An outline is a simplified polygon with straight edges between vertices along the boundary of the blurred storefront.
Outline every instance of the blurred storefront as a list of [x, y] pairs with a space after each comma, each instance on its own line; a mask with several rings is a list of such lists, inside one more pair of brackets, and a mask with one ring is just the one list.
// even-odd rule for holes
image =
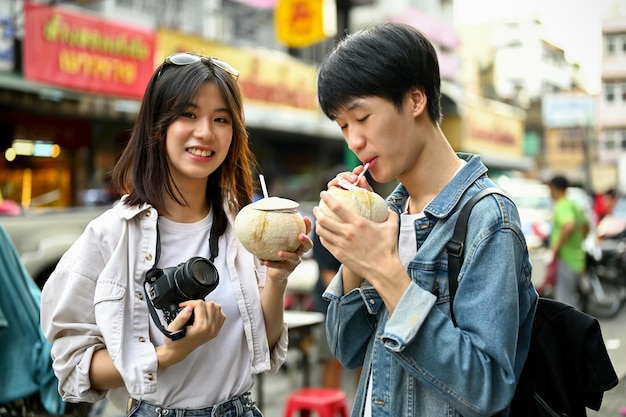
[[457, 120], [450, 121], [449, 125], [456, 125], [457, 134], [448, 135], [453, 147], [460, 151], [480, 154], [484, 162], [489, 169], [489, 175], [493, 177], [513, 172], [526, 173], [535, 168], [534, 159], [524, 154], [524, 126], [526, 115], [524, 110], [514, 106], [472, 95], [465, 95], [461, 103], [461, 117]]
[[5, 197], [32, 207], [86, 205], [102, 203], [108, 199], [108, 174], [127, 139], [145, 87], [154, 68], [160, 64], [165, 56], [177, 51], [192, 51], [218, 57], [232, 64], [241, 72], [239, 83], [244, 96], [246, 117], [251, 143], [272, 194], [302, 200], [318, 198], [319, 187], [326, 183], [328, 169], [345, 161], [345, 149], [340, 130], [318, 111], [315, 90], [315, 67], [301, 62], [287, 54], [270, 50], [237, 48], [167, 29], [150, 30], [105, 20], [89, 14], [52, 6], [24, 3], [24, 38], [21, 45], [10, 35], [0, 43], [0, 49], [7, 52], [0, 55], [0, 148], [4, 156], [0, 163], [0, 184]]
[[[0, 179], [5, 197], [21, 202], [26, 207], [49, 206], [66, 206], [103, 203], [108, 200], [107, 172], [115, 159], [119, 147], [125, 140], [144, 87], [153, 69], [155, 34], [145, 29], [106, 21], [87, 14], [26, 2], [24, 6], [24, 37], [20, 44], [15, 38], [10, 48], [14, 52], [7, 61], [6, 72], [0, 72], [0, 146], [4, 156], [0, 165]], [[97, 198], [87, 190], [97, 190]]]

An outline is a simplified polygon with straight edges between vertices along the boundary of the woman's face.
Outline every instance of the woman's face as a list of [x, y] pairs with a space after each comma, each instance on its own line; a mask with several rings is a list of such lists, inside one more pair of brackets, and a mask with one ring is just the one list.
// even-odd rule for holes
[[207, 82], [202, 85], [195, 101], [188, 103], [186, 110], [168, 126], [166, 136], [166, 149], [169, 166], [174, 182], [179, 188], [188, 185], [194, 185], [205, 186], [208, 176], [212, 173], [222, 164], [226, 157], [233, 137], [233, 119], [223, 94], [217, 85], [212, 82]]

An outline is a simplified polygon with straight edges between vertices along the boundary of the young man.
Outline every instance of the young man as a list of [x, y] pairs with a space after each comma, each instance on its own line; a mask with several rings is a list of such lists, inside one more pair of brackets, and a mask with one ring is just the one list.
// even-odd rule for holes
[[[435, 49], [417, 29], [399, 23], [385, 23], [343, 39], [320, 65], [318, 77], [318, 96], [322, 111], [339, 125], [349, 147], [363, 163], [369, 163], [369, 173], [378, 183], [401, 182], [387, 200], [390, 210], [387, 221], [376, 224], [356, 215], [323, 190], [321, 198], [341, 221], [336, 221], [314, 208], [321, 243], [343, 264], [324, 294], [330, 301], [326, 324], [331, 349], [345, 367], [363, 367], [351, 416], [506, 416], [527, 353], [537, 298], [531, 279], [531, 266], [516, 207], [508, 198], [491, 194], [477, 203], [470, 217], [465, 242], [465, 257], [453, 306], [458, 328], [450, 318], [446, 246], [462, 205], [481, 189], [494, 185], [478, 155], [456, 154], [440, 129], [440, 73]], [[337, 176], [356, 181], [362, 167]], [[372, 190], [364, 177], [358, 185]], [[329, 187], [338, 185], [337, 177], [329, 182]]]
[[579, 308], [578, 291], [578, 285], [586, 265], [586, 254], [583, 244], [589, 230], [589, 224], [582, 208], [575, 202], [567, 197], [568, 180], [563, 175], [555, 175], [548, 183], [551, 197], [554, 202], [552, 227], [550, 237], [550, 247], [557, 263], [556, 270], [556, 276], [555, 299]]

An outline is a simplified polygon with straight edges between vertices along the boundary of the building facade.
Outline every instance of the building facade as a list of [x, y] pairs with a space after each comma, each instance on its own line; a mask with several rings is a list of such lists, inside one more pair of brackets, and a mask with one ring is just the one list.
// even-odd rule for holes
[[553, 96], [584, 95], [586, 100], [591, 99], [581, 78], [579, 65], [568, 61], [565, 50], [550, 40], [547, 29], [535, 14], [517, 19], [491, 22], [464, 26], [460, 28], [463, 44], [464, 69], [463, 80], [466, 90], [486, 98], [505, 103], [525, 111], [522, 145], [523, 159], [532, 161], [525, 175], [545, 179], [557, 172], [566, 173], [572, 181], [581, 185], [588, 182], [590, 157], [586, 144], [591, 138], [590, 122], [587, 117], [581, 122], [549, 125], [546, 120], [564, 116], [553, 112], [564, 111], [568, 106], [544, 106]]
[[600, 185], [602, 190], [619, 187], [621, 192], [626, 192], [626, 61], [626, 4], [622, 1], [616, 1], [608, 8], [607, 13], [602, 23], [602, 68], [601, 91], [597, 99], [597, 109], [596, 116], [598, 136], [595, 145], [598, 161], [598, 177], [603, 179]]

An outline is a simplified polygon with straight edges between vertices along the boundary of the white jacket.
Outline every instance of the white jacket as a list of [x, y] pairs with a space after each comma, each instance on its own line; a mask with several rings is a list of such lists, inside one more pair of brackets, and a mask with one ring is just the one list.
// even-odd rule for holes
[[[151, 206], [130, 207], [118, 203], [90, 223], [82, 234], [65, 254], [44, 286], [41, 305], [41, 326], [46, 337], [52, 343], [53, 369], [59, 381], [59, 390], [64, 400], [71, 402], [95, 402], [108, 395], [118, 408], [124, 409], [128, 397], [140, 398], [142, 394], [155, 392], [157, 384], [157, 355], [149, 337], [150, 316], [145, 299], [143, 286], [145, 273], [154, 265], [158, 214]], [[234, 287], [243, 323], [252, 366], [251, 373], [276, 372], [286, 359], [288, 339], [287, 326], [283, 322], [283, 332], [275, 348], [270, 352], [267, 339], [260, 296], [266, 277], [266, 269], [242, 245], [234, 236], [233, 217], [229, 212], [229, 225], [226, 231], [228, 264], [231, 280], [238, 282]], [[125, 383], [124, 387], [105, 392], [97, 391], [91, 388], [89, 376], [90, 363], [94, 352], [106, 347]]]

